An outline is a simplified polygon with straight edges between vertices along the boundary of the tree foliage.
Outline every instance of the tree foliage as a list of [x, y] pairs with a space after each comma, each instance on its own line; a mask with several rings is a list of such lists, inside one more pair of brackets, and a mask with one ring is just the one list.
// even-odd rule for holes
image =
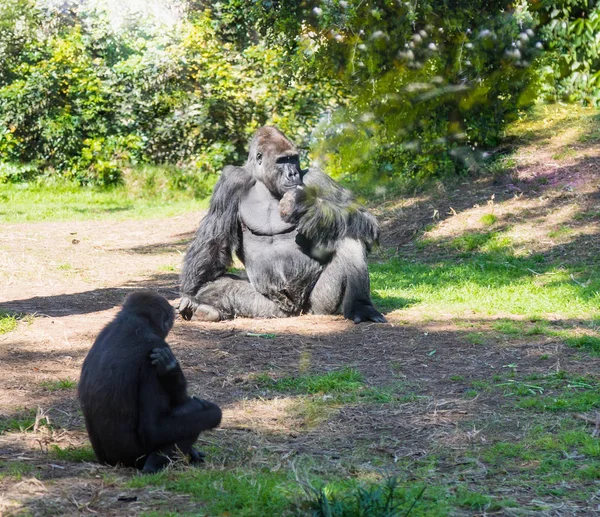
[[[120, 181], [124, 165], [140, 163], [180, 165], [190, 173], [180, 174], [175, 183], [183, 185], [199, 175], [214, 177], [226, 163], [243, 161], [248, 138], [260, 124], [275, 124], [302, 146], [309, 146], [333, 175], [371, 184], [400, 183], [472, 169], [501, 138], [504, 126], [535, 100], [540, 90], [547, 96], [597, 103], [600, 98], [598, 7], [596, 2], [580, 0], [521, 2], [512, 5], [503, 0], [401, 2], [396, 0], [297, 0], [286, 2], [271, 0], [188, 0], [183, 18], [171, 27], [136, 18], [115, 29], [107, 12], [92, 8], [88, 2], [73, 2], [60, 8], [42, 9], [35, 0], [0, 0], [0, 160], [29, 163], [26, 175], [31, 177], [31, 170], [71, 178], [83, 184], [106, 185]], [[12, 179], [18, 182], [24, 175], [16, 172]], [[552, 54], [540, 54], [545, 46]]]
[[581, 102], [588, 105], [600, 106], [600, 2], [593, 0], [563, 0], [557, 1], [543, 0], [535, 5], [535, 12], [538, 16], [542, 34], [550, 51], [544, 61], [546, 76], [546, 82], [543, 86], [547, 98]]
[[221, 37], [224, 21], [215, 19], [211, 9], [206, 9], [167, 32], [135, 24], [118, 31], [112, 29], [106, 13], [93, 11], [41, 12], [30, 0], [5, 0], [2, 22], [13, 30], [0, 37], [0, 126], [0, 156], [7, 161], [38, 162], [41, 167], [88, 184], [104, 185], [118, 182], [123, 163], [171, 163], [189, 166], [198, 172], [217, 173], [226, 162], [243, 160], [248, 138], [256, 128], [270, 122], [300, 141], [306, 138], [320, 115], [321, 107], [339, 97], [339, 88], [335, 81], [326, 80], [312, 61], [300, 63], [281, 45], [266, 45], [264, 41], [249, 42], [241, 48]]

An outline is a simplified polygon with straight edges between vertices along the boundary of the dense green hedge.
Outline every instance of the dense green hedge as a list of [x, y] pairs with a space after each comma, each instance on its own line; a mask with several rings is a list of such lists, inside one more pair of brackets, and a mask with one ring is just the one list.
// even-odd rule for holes
[[577, 101], [587, 105], [600, 106], [600, 2], [593, 0], [542, 0], [535, 10], [541, 29], [541, 33], [550, 51], [543, 61], [545, 74], [542, 88], [546, 97], [553, 100]]
[[[596, 103], [600, 98], [598, 5], [580, 0], [519, 2], [508, 9], [505, 1], [478, 0], [409, 2], [348, 0], [275, 2], [264, 0], [189, 1], [186, 15], [176, 26], [168, 28], [139, 19], [115, 30], [106, 13], [88, 10], [74, 2], [68, 10], [41, 10], [34, 0], [1, 0], [0, 5], [0, 160], [28, 164], [26, 168], [5, 167], [0, 181], [19, 181], [39, 174], [64, 176], [85, 184], [107, 185], [120, 181], [124, 167], [141, 163], [178, 165], [175, 187], [216, 175], [225, 163], [243, 161], [249, 135], [261, 124], [276, 124], [299, 144], [310, 147], [333, 175], [369, 185], [400, 184], [478, 167], [488, 149], [498, 144], [506, 124], [541, 95]], [[543, 56], [543, 47], [553, 54]]]
[[81, 183], [106, 185], [119, 181], [123, 164], [144, 162], [177, 164], [190, 167], [194, 172], [217, 173], [226, 162], [243, 160], [248, 138], [258, 126], [271, 122], [298, 140], [305, 139], [321, 114], [323, 104], [334, 103], [340, 95], [337, 83], [321, 78], [319, 70], [310, 60], [301, 62], [285, 48], [258, 41], [240, 48], [220, 36], [220, 22], [214, 20], [208, 9], [167, 32], [140, 25], [114, 32], [105, 14], [94, 12], [60, 14], [40, 12], [30, 0], [6, 0], [0, 13], [3, 26], [13, 29], [0, 37], [0, 103], [0, 157], [6, 161], [37, 162], [42, 169], [76, 179]]

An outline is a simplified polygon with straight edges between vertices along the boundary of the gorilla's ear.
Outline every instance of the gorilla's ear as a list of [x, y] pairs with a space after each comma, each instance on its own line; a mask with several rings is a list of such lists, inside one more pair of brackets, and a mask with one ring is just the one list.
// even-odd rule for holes
[[258, 152], [256, 155], [256, 160], [259, 166], [260, 165], [262, 164], [262, 158], [263, 156], [261, 152]]

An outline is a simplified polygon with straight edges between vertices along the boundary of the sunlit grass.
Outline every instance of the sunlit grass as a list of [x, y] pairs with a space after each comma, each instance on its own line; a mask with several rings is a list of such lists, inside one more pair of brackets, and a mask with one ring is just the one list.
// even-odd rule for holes
[[14, 315], [8, 314], [4, 312], [0, 312], [0, 335], [5, 333], [10, 332], [16, 329], [18, 325], [18, 320]]
[[520, 120], [508, 126], [506, 131], [507, 137], [517, 137], [522, 144], [531, 141], [542, 141], [547, 138], [556, 136], [560, 133], [570, 130], [576, 130], [574, 141], [585, 142], [595, 141], [600, 138], [600, 133], [598, 127], [598, 109], [572, 104], [555, 103], [548, 105], [539, 105], [522, 116]]
[[[398, 259], [371, 265], [371, 280], [376, 304], [388, 311], [409, 306], [414, 310], [432, 315], [438, 313], [454, 315], [459, 318], [466, 313], [482, 315], [512, 315], [537, 316], [551, 314], [568, 318], [600, 318], [600, 271], [592, 277], [596, 279], [585, 285], [573, 281], [572, 275], [579, 273], [581, 268], [538, 263], [535, 258], [522, 258], [492, 253], [474, 253], [459, 260], [451, 256], [430, 262], [415, 262]], [[586, 273], [592, 275], [593, 271], [588, 266]]]
[[331, 372], [321, 375], [306, 375], [294, 377], [285, 377], [275, 380], [265, 374], [260, 375], [255, 378], [256, 383], [260, 386], [283, 392], [315, 394], [316, 393], [340, 393], [356, 391], [362, 387], [364, 383], [362, 376], [358, 371], [350, 368], [345, 368], [340, 370]]
[[208, 207], [210, 188], [203, 183], [197, 188], [177, 188], [169, 184], [171, 174], [175, 174], [171, 168], [147, 167], [125, 176], [125, 184], [108, 188], [86, 188], [67, 181], [7, 183], [0, 185], [0, 222], [24, 222], [61, 220], [140, 219], [155, 217], [167, 217]]

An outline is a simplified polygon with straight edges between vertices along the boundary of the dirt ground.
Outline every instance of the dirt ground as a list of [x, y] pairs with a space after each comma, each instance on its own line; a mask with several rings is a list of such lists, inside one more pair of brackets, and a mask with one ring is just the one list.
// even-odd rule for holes
[[[394, 460], [422, 457], [443, 446], [459, 452], [506, 432], [517, 439], [522, 430], [519, 414], [505, 415], [496, 424], [481, 428], [460, 426], [461, 422], [495, 417], [500, 403], [492, 394], [470, 399], [463, 396], [470, 382], [503, 370], [506, 365], [518, 362], [521, 372], [540, 372], [552, 369], [584, 374], [597, 374], [600, 362], [596, 359], [582, 361], [578, 352], [550, 336], [537, 336], [483, 348], [464, 339], [465, 330], [451, 318], [432, 321], [414, 311], [398, 311], [388, 314], [389, 324], [353, 324], [338, 316], [323, 317], [307, 316], [281, 320], [241, 320], [211, 323], [177, 321], [169, 340], [186, 373], [191, 392], [219, 402], [225, 411], [221, 429], [203, 438], [206, 444], [216, 435], [234, 451], [256, 443], [272, 453], [281, 453], [282, 462], [292, 454], [305, 453], [332, 460], [351, 457], [356, 448]], [[116, 479], [133, 476], [131, 471], [58, 460], [46, 453], [52, 445], [75, 446], [87, 443], [74, 389], [54, 390], [48, 388], [55, 380], [77, 380], [84, 357], [101, 328], [112, 319], [126, 294], [138, 288], [153, 288], [174, 302], [177, 297], [177, 275], [185, 250], [202, 214], [198, 212], [163, 220], [56, 222], [5, 225], [0, 230], [0, 310], [27, 314], [16, 330], [0, 336], [0, 412], [5, 419], [31, 408], [38, 412], [37, 425], [49, 418], [53, 428], [40, 425], [33, 431], [0, 434], [0, 461], [31, 464], [36, 475], [0, 479], [0, 515], [25, 509], [35, 515], [82, 514], [135, 515], [164, 499], [162, 489], [130, 489], [123, 493], [118, 482], [107, 482], [107, 471]], [[383, 218], [383, 252], [415, 253], [411, 239], [432, 221], [448, 220], [434, 231], [449, 232], [479, 218], [477, 208], [492, 199], [510, 211], [510, 203], [526, 202], [553, 212], [573, 203], [569, 182], [580, 181], [589, 187], [579, 201], [597, 204], [598, 157], [547, 168], [552, 179], [542, 184], [529, 182], [531, 166], [542, 172], [543, 155], [538, 163], [524, 164], [518, 176], [440, 192], [437, 197], [414, 198], [388, 210]], [[402, 385], [418, 400], [410, 404], [345, 406], [315, 426], [305, 426], [290, 408], [295, 402], [286, 396], [265, 399], [252, 374], [268, 371], [277, 375], [296, 375], [300, 372], [324, 373], [342, 365], [358, 368], [370, 386]], [[169, 506], [183, 510], [197, 507], [186, 495], [170, 495]], [[531, 499], [525, 487], [515, 490], [518, 501]], [[584, 506], [560, 515], [590, 514]], [[450, 376], [463, 376], [464, 382], [449, 382]], [[539, 188], [546, 189], [546, 201], [540, 200]], [[255, 334], [276, 334], [272, 340]]]

